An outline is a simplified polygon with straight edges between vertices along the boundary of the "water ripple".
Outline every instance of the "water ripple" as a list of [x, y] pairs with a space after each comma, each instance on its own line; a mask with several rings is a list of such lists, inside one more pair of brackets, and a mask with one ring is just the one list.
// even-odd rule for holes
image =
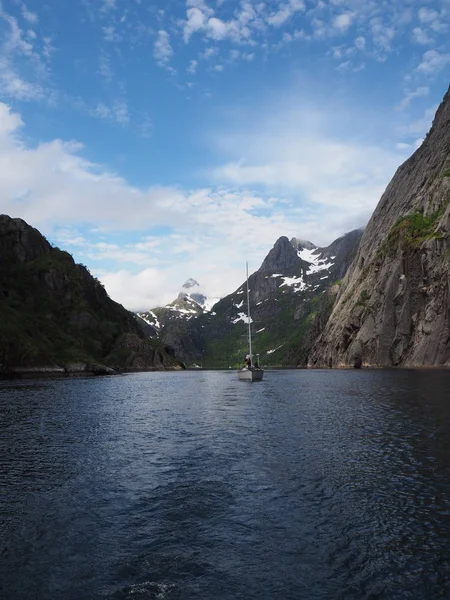
[[448, 399], [450, 373], [409, 371], [272, 371], [260, 385], [242, 385], [232, 372], [150, 373], [111, 378], [2, 383], [0, 389], [0, 487], [2, 491], [0, 533], [0, 595], [7, 600], [113, 600], [141, 599], [196, 600], [276, 599], [285, 600], [436, 600], [450, 598], [450, 406]]

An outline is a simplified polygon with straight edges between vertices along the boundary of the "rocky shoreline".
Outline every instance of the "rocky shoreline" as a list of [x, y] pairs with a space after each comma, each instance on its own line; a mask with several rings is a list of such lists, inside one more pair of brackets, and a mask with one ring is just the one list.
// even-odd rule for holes
[[42, 378], [85, 377], [96, 376], [105, 376], [118, 375], [126, 373], [166, 371], [180, 371], [185, 370], [180, 366], [167, 367], [163, 369], [154, 367], [134, 368], [113, 368], [100, 364], [73, 363], [63, 367], [56, 365], [37, 367], [18, 367], [0, 370], [0, 380]]

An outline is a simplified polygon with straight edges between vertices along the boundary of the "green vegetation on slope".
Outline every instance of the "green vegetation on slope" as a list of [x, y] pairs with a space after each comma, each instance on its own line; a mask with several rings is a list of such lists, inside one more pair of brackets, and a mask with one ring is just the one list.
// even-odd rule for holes
[[438, 221], [443, 215], [450, 201], [448, 200], [436, 211], [426, 217], [422, 211], [417, 211], [404, 216], [399, 219], [389, 233], [381, 249], [381, 253], [390, 254], [399, 246], [404, 250], [411, 248], [417, 248], [426, 240], [434, 238], [440, 238], [441, 234], [435, 229]]

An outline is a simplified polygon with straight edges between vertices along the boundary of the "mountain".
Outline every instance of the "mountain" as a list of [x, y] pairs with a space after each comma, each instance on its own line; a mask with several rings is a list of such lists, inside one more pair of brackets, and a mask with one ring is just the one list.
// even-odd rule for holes
[[183, 285], [180, 292], [175, 300], [164, 307], [159, 307], [146, 311], [137, 313], [137, 317], [153, 329], [155, 337], [158, 337], [161, 332], [168, 324], [182, 320], [189, 320], [211, 310], [212, 307], [220, 298], [210, 298], [203, 294], [201, 290], [200, 285], [196, 280], [189, 278]]
[[204, 314], [209, 312], [218, 299], [208, 297], [203, 293], [200, 284], [190, 277], [183, 285], [180, 292], [174, 301], [163, 307], [159, 307], [143, 312], [139, 312], [136, 316], [141, 328], [146, 335], [161, 340], [165, 344], [173, 348], [175, 353], [184, 361], [192, 362], [201, 353], [198, 349], [201, 345], [200, 336], [196, 326], [192, 327], [190, 321], [199, 317]]
[[160, 342], [146, 339], [133, 315], [108, 297], [101, 283], [83, 266], [75, 263], [70, 254], [52, 246], [40, 233], [22, 220], [0, 214], [0, 374], [7, 375], [31, 372], [74, 373], [82, 372], [111, 373], [115, 369], [141, 370], [146, 369], [183, 368], [181, 363], [174, 358], [173, 351]]
[[195, 279], [189, 278], [183, 285], [180, 293], [178, 298], [186, 298], [188, 297], [198, 304], [200, 307], [205, 308], [207, 300], [207, 297], [201, 293], [199, 284]]
[[[294, 366], [305, 364], [307, 354], [312, 344], [307, 336], [324, 307], [331, 307], [334, 296], [330, 289], [335, 290], [355, 255], [362, 234], [360, 230], [348, 233], [325, 248], [321, 248], [308, 241], [283, 237], [279, 238], [259, 269], [249, 277], [251, 312], [254, 336], [254, 348], [263, 363]], [[215, 303], [212, 310], [207, 310], [206, 302], [193, 295], [198, 292], [196, 280], [188, 280], [176, 300], [165, 307], [137, 315], [155, 329], [160, 340], [171, 346], [186, 364], [199, 364], [226, 367], [239, 364], [246, 353], [247, 335], [247, 316], [245, 285]], [[303, 346], [306, 339], [309, 346]]]
[[355, 260], [345, 276], [331, 314], [313, 346], [308, 363], [313, 367], [334, 366], [370, 366], [383, 367], [450, 366], [450, 87], [437, 112], [431, 129], [420, 148], [398, 169], [388, 186], [366, 228]]
[[[260, 355], [261, 364], [292, 366], [305, 365], [308, 349], [303, 345], [308, 332], [315, 323], [319, 305], [331, 303], [328, 299], [331, 289], [336, 287], [355, 255], [363, 231], [354, 231], [337, 240], [327, 247], [321, 248], [311, 243], [285, 237], [279, 238], [259, 269], [249, 277], [250, 298], [254, 353]], [[245, 288], [245, 283], [233, 293], [219, 301], [212, 312], [197, 319], [201, 332], [204, 364], [239, 364], [246, 352], [246, 336], [247, 326]]]

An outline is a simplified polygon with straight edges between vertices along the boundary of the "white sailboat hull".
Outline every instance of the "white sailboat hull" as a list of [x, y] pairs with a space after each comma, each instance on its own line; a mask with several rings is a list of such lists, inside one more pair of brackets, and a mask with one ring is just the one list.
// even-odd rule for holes
[[247, 369], [242, 369], [237, 372], [238, 378], [241, 381], [261, 381], [263, 378], [264, 370], [255, 368], [251, 370]]

